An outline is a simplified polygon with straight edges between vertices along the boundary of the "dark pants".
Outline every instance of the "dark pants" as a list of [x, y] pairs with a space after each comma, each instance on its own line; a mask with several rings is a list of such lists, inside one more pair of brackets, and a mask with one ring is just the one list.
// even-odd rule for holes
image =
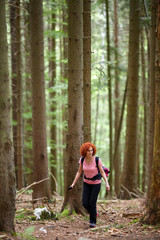
[[96, 223], [96, 214], [97, 216], [96, 204], [98, 196], [99, 193], [101, 188], [101, 184], [88, 184], [84, 182], [83, 184], [83, 188], [82, 201], [84, 207], [86, 208], [90, 215], [90, 223]]

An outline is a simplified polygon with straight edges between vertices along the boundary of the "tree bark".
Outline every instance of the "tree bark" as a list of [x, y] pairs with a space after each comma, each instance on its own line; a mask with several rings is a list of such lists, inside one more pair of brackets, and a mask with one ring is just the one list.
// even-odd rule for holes
[[24, 19], [24, 27], [25, 25], [24, 32], [24, 59], [24, 64], [25, 80], [24, 87], [25, 85], [24, 100], [24, 111], [28, 116], [24, 120], [24, 159], [25, 179], [25, 185], [29, 185], [34, 182], [33, 181], [33, 163], [32, 142], [32, 114], [31, 116], [32, 111], [32, 107], [31, 88], [31, 77], [30, 79], [31, 71], [31, 65], [30, 44], [30, 33], [29, 12], [29, 2], [24, 1], [24, 8], [25, 8], [23, 13]]
[[[57, 104], [55, 99], [56, 95], [56, 91], [54, 89], [56, 82], [56, 43], [54, 35], [49, 38], [49, 55], [50, 53], [49, 63], [50, 81], [49, 86], [51, 90], [50, 91], [50, 109], [51, 115], [50, 134], [51, 146], [50, 169], [51, 173], [57, 180], [57, 155], [56, 144], [57, 140], [56, 127], [56, 114]], [[56, 183], [53, 177], [51, 175], [51, 190], [52, 192], [56, 191]], [[55, 30], [56, 25], [54, 21], [52, 21], [56, 19], [56, 15], [54, 14], [52, 14], [52, 18], [51, 31], [54, 32]], [[52, 13], [54, 10], [55, 9], [52, 9]]]
[[17, 63], [16, 58], [16, 0], [10, 0], [10, 19], [11, 37], [11, 59], [12, 77], [12, 119], [14, 124], [13, 125], [13, 135], [14, 153], [14, 161], [16, 168], [16, 179], [18, 179], [17, 160], [17, 109], [17, 81], [16, 72], [17, 66], [16, 68]]
[[[160, 132], [160, 100], [159, 102], [160, 96], [160, 0], [156, 1], [152, 1], [152, 14], [154, 15], [152, 19], [154, 18], [156, 27], [156, 51], [155, 72], [155, 118], [154, 135], [154, 139], [153, 158], [151, 176], [151, 181], [150, 188], [148, 191], [148, 198], [147, 213], [145, 217], [145, 221], [149, 224], [158, 224], [160, 221], [160, 200], [159, 202], [160, 194], [160, 187], [159, 189], [160, 183]], [[157, 18], [155, 18], [155, 9], [157, 12]], [[151, 80], [154, 81], [154, 78]], [[158, 8], [157, 6], [158, 3]]]
[[[137, 134], [138, 112], [138, 81], [139, 59], [139, 0], [130, 0], [130, 10], [129, 33], [129, 48], [128, 71], [128, 77], [127, 100], [127, 117], [126, 130], [125, 151], [124, 162], [122, 179], [122, 183], [129, 192], [133, 192], [137, 185], [136, 175], [137, 145]], [[131, 198], [127, 191], [124, 191], [122, 198], [126, 199]]]
[[17, 170], [17, 177], [18, 177], [17, 181], [17, 185], [18, 189], [20, 189], [24, 187], [24, 177], [23, 170], [24, 172], [23, 159], [23, 133], [22, 114], [22, 83], [21, 64], [22, 66], [21, 57], [21, 42], [20, 23], [20, 0], [16, 0], [16, 64], [17, 62], [16, 67], [17, 87]]
[[[30, 0], [30, 13], [31, 35], [31, 66], [32, 88], [32, 107], [33, 115], [32, 119], [33, 135], [33, 149], [34, 181], [38, 182], [43, 179], [48, 178], [48, 168], [47, 147], [46, 124], [46, 115], [45, 94], [45, 90], [44, 67], [44, 53], [43, 30], [43, 9], [42, 5], [43, 1], [41, 0]], [[49, 198], [51, 197], [50, 192], [50, 186], [49, 181], [43, 181], [41, 184], [35, 185], [33, 195], [34, 199], [40, 198], [45, 196]]]
[[112, 111], [112, 92], [111, 75], [111, 68], [109, 63], [111, 58], [110, 53], [110, 30], [109, 25], [110, 27], [109, 20], [109, 2], [110, 1], [106, 0], [106, 25], [107, 47], [107, 59], [108, 63], [107, 68], [108, 86], [108, 95], [109, 113], [109, 135], [110, 143], [109, 152], [110, 170], [110, 172], [111, 170], [109, 179], [110, 187], [110, 193], [112, 196], [112, 192], [113, 174], [113, 161], [112, 150], [113, 152], [112, 145]]
[[149, 100], [148, 119], [148, 133], [147, 131], [148, 139], [147, 147], [148, 165], [148, 172], [147, 172], [149, 177], [148, 178], [148, 186], [147, 195], [149, 195], [149, 191], [151, 186], [151, 173], [153, 157], [153, 150], [154, 134], [155, 114], [155, 63], [156, 43], [156, 38], [155, 34], [156, 30], [157, 12], [158, 4], [158, 0], [156, 1], [152, 1], [151, 4], [151, 20], [150, 39], [150, 68], [149, 87]]
[[6, 232], [13, 233], [15, 230], [14, 226], [15, 206], [15, 196], [16, 192], [15, 181], [15, 175], [13, 148], [12, 134], [11, 119], [11, 99], [10, 95], [8, 63], [8, 57], [7, 34], [6, 21], [5, 4], [5, 0], [2, 0], [0, 8], [0, 53], [1, 51], [0, 60], [0, 134], [0, 192], [0, 213], [1, 211], [0, 218], [0, 232]]
[[83, 112], [83, 124], [84, 138], [84, 142], [90, 142], [91, 140], [91, 0], [83, 0], [83, 47], [83, 85], [84, 93]]
[[141, 54], [142, 72], [142, 76], [143, 96], [144, 114], [143, 133], [144, 131], [143, 144], [143, 169], [142, 186], [142, 191], [145, 192], [146, 192], [146, 187], [147, 171], [147, 137], [147, 103], [147, 93], [146, 76], [145, 58], [144, 40], [144, 32], [142, 29], [141, 34]]
[[[63, 31], [65, 34], [63, 40], [63, 58], [65, 61], [64, 60], [62, 67], [63, 65], [62, 74], [62, 80], [64, 84], [67, 84], [66, 81], [68, 77], [68, 61], [67, 63], [68, 55], [68, 26], [67, 24], [63, 24]], [[67, 105], [65, 102], [62, 106], [63, 111], [62, 120], [64, 125], [63, 132], [63, 147], [64, 145], [63, 152], [63, 171], [64, 169], [63, 179], [66, 179], [66, 167], [65, 169], [66, 163], [66, 137], [67, 131], [65, 122], [66, 124], [67, 120]], [[67, 12], [67, 5], [65, 10], [64, 8], [63, 11], [63, 22], [67, 23], [67, 17], [68, 19]], [[65, 88], [62, 93], [65, 97], [67, 95], [67, 91]], [[62, 190], [66, 189], [66, 184], [64, 180], [64, 189]], [[64, 191], [63, 192], [64, 194]]]
[[82, 143], [83, 137], [82, 131], [83, 121], [83, 59], [83, 19], [82, 15], [83, 7], [83, 0], [70, 0], [68, 3], [68, 21], [69, 19], [68, 28], [69, 37], [68, 35], [69, 42], [68, 51], [68, 132], [67, 136], [66, 159], [66, 180], [65, 178], [66, 186], [64, 200], [62, 211], [68, 203], [71, 214], [74, 209], [77, 213], [82, 211], [81, 202], [82, 185], [80, 179], [72, 191], [67, 191], [67, 189], [72, 183], [77, 171], [78, 167], [78, 163], [80, 156], [79, 150]]
[[[115, 20], [114, 18], [115, 24], [114, 22], [115, 27], [114, 31], [115, 37], [115, 95], [114, 93], [115, 99], [115, 141], [113, 142], [117, 143], [118, 133], [118, 126], [120, 117], [119, 108], [119, 73], [118, 69], [119, 65], [118, 50], [118, 19], [117, 12], [118, 14], [117, 7], [117, 0], [114, 0], [114, 12]], [[121, 166], [121, 158], [119, 148], [119, 143], [117, 147], [116, 144], [114, 146], [114, 150], [116, 146], [117, 148], [116, 152], [117, 150], [117, 152], [114, 159], [113, 158], [114, 163], [115, 175], [114, 187], [117, 197], [120, 191], [120, 184]]]

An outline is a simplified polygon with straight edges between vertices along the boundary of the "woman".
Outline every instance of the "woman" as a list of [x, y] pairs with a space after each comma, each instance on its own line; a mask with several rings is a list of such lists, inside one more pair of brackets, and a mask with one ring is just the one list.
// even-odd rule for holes
[[69, 189], [72, 189], [81, 175], [82, 173], [82, 169], [84, 172], [84, 176], [82, 200], [83, 206], [86, 208], [90, 215], [90, 227], [95, 227], [96, 225], [96, 219], [98, 215], [97, 212], [96, 208], [96, 204], [99, 192], [100, 192], [101, 184], [101, 179], [96, 179], [96, 181], [94, 177], [94, 181], [92, 178], [98, 174], [98, 169], [99, 167], [99, 170], [106, 184], [106, 188], [108, 192], [110, 189], [109, 183], [108, 183], [106, 175], [102, 167], [102, 163], [100, 159], [99, 158], [98, 165], [97, 169], [95, 157], [96, 152], [96, 148], [95, 145], [89, 142], [87, 142], [83, 144], [82, 145], [80, 149], [80, 153], [82, 157], [79, 161], [80, 166], [73, 182]]

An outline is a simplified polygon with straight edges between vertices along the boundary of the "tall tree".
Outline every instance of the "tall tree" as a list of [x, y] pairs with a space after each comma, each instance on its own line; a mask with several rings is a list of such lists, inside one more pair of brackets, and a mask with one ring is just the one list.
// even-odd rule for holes
[[[56, 92], [54, 88], [56, 83], [56, 41], [54, 35], [55, 34], [51, 34], [51, 36], [49, 39], [49, 55], [50, 53], [49, 63], [50, 79], [50, 83], [49, 83], [51, 91], [50, 92], [50, 101], [51, 121], [50, 131], [51, 139], [51, 149], [50, 166], [51, 166], [50, 170], [52, 175], [51, 176], [51, 188], [52, 192], [55, 191], [56, 191], [56, 184], [55, 179], [57, 179], [57, 170], [56, 172], [57, 166], [57, 162], [56, 164], [57, 159], [56, 140], [56, 110], [57, 106], [55, 98], [56, 94]], [[51, 9], [53, 13], [52, 12], [52, 16], [51, 29], [52, 33], [56, 32], [55, 31], [56, 23], [55, 25], [56, 20], [56, 16], [54, 12], [54, 9]]]
[[[114, 93], [115, 97], [115, 143], [116, 143], [117, 143], [118, 133], [118, 126], [120, 117], [119, 110], [119, 100], [118, 102], [119, 96], [119, 72], [118, 67], [119, 67], [118, 48], [118, 19], [117, 12], [118, 14], [117, 7], [117, 0], [114, 0], [114, 26], [115, 44], [115, 95]], [[120, 177], [121, 167], [119, 145], [119, 143], [117, 147], [116, 144], [113, 147], [118, 149], [116, 149], [116, 154], [114, 157], [113, 162], [114, 160], [115, 178], [114, 187], [116, 195], [118, 195], [120, 190]]]
[[112, 180], [113, 176], [112, 172], [113, 166], [113, 162], [112, 151], [113, 153], [112, 146], [112, 92], [111, 75], [111, 69], [110, 62], [111, 58], [110, 47], [110, 30], [109, 25], [110, 27], [109, 20], [109, 0], [106, 0], [106, 25], [107, 49], [107, 61], [108, 63], [107, 68], [108, 86], [108, 94], [109, 112], [109, 134], [110, 144], [109, 151], [110, 169], [111, 172], [109, 180], [111, 188], [110, 191], [112, 195]]
[[[39, 182], [37, 181], [43, 180], [48, 178], [48, 168], [47, 147], [46, 124], [46, 117], [45, 94], [45, 90], [44, 67], [44, 51], [43, 28], [43, 11], [42, 0], [30, 0], [30, 9], [31, 41], [31, 66], [32, 88], [32, 107], [33, 115], [32, 113], [33, 141], [33, 150], [34, 172], [34, 181]], [[34, 187], [33, 198], [38, 198], [46, 196], [46, 197], [50, 198], [50, 187], [49, 182], [50, 181], [46, 180], [38, 184]]]
[[126, 135], [124, 163], [123, 170], [122, 181], [123, 187], [124, 185], [123, 192], [123, 198], [129, 198], [131, 197], [129, 193], [134, 191], [134, 187], [135, 189], [137, 184], [136, 181], [136, 172], [137, 150], [137, 134], [138, 112], [138, 77], [139, 65], [138, 67], [139, 61], [139, 0], [130, 0], [129, 27], [129, 48], [128, 71], [128, 75], [127, 98], [127, 112]]
[[67, 136], [66, 159], [66, 180], [65, 178], [66, 185], [64, 201], [62, 211], [68, 203], [69, 205], [70, 214], [74, 210], [77, 212], [81, 212], [81, 195], [82, 191], [81, 184], [80, 180], [75, 187], [72, 192], [67, 191], [67, 187], [71, 185], [77, 171], [78, 167], [78, 161], [80, 157], [79, 150], [82, 143], [83, 137], [82, 131], [83, 121], [83, 90], [82, 92], [83, 84], [83, 19], [82, 15], [83, 7], [83, 0], [70, 0], [68, 3], [68, 45], [68, 106], [68, 132]]
[[20, 0], [16, 0], [16, 64], [16, 68], [17, 88], [17, 174], [18, 178], [17, 181], [17, 185], [18, 189], [22, 189], [20, 188], [24, 187], [23, 160], [23, 134], [22, 113], [22, 81], [21, 64], [22, 66], [21, 59], [21, 42], [20, 23]]
[[152, 1], [151, 4], [151, 19], [150, 38], [150, 68], [149, 87], [149, 100], [148, 119], [148, 127], [147, 131], [148, 139], [147, 145], [148, 167], [148, 177], [149, 175], [148, 182], [148, 189], [147, 194], [149, 194], [149, 192], [151, 184], [151, 173], [153, 157], [153, 150], [154, 134], [155, 114], [155, 63], [156, 43], [156, 39], [155, 34], [156, 30], [157, 12], [158, 4], [158, 0], [156, 1]]
[[[67, 73], [68, 67], [68, 61], [67, 63], [68, 55], [68, 32], [67, 17], [68, 19], [67, 12], [67, 5], [66, 8], [63, 8], [62, 19], [63, 17], [63, 22], [64, 24], [62, 25], [63, 29], [64, 36], [63, 41], [63, 58], [64, 60], [62, 64], [62, 80], [64, 84], [67, 84], [67, 77], [68, 71]], [[66, 168], [65, 170], [66, 163], [65, 165], [66, 159], [66, 132], [67, 134], [66, 124], [65, 124], [67, 121], [67, 104], [64, 102], [62, 106], [63, 111], [62, 120], [64, 125], [63, 130], [63, 168], [64, 172], [63, 179], [65, 179], [66, 173]], [[67, 95], [67, 91], [68, 90], [64, 89], [62, 94], [65, 96]], [[65, 180], [64, 183], [64, 189], [66, 188], [65, 184]]]
[[160, 100], [159, 102], [160, 96], [160, 80], [159, 82], [160, 76], [160, 53], [159, 55], [160, 49], [160, 0], [155, 0], [157, 1], [152, 1], [152, 24], [153, 30], [156, 25], [156, 37], [155, 62], [155, 77], [150, 81], [155, 81], [155, 116], [154, 137], [154, 141], [153, 156], [151, 180], [151, 184], [148, 186], [150, 187], [148, 191], [148, 198], [147, 213], [145, 217], [145, 221], [150, 224], [156, 224], [160, 222], [160, 203], [159, 199], [160, 193], [160, 187], [159, 189], [160, 183], [160, 133]]
[[13, 143], [12, 138], [11, 115], [11, 102], [9, 82], [8, 61], [7, 37], [6, 19], [5, 4], [5, 0], [2, 0], [0, 7], [0, 48], [1, 52], [0, 59], [0, 134], [0, 184], [0, 213], [1, 211], [0, 218], [0, 231], [11, 232], [15, 231], [14, 226], [15, 204], [15, 196], [16, 192], [15, 181], [15, 172], [13, 158]]
[[91, 0], [83, 0], [83, 87], [84, 91], [83, 114], [83, 122], [84, 138], [84, 142], [90, 142], [91, 140]]
[[23, 138], [22, 109], [22, 86], [21, 65], [21, 44], [20, 23], [20, 1], [18, 0], [11, 0], [10, 13], [11, 35], [11, 53], [12, 59], [11, 57], [12, 69], [12, 102], [13, 106], [12, 111], [12, 115], [14, 123], [13, 132], [14, 142], [14, 146], [15, 152], [14, 156], [16, 167], [17, 184], [17, 188], [20, 189], [24, 186], [23, 162]]
[[26, 185], [30, 185], [33, 181], [33, 168], [32, 139], [32, 108], [31, 87], [31, 66], [30, 45], [30, 34], [29, 13], [29, 2], [24, 1], [24, 9], [23, 13], [24, 21], [24, 44], [24, 63], [25, 81], [24, 86], [25, 90], [23, 96], [24, 94], [24, 98], [23, 102], [25, 103], [23, 108], [23, 112], [24, 112], [26, 117], [24, 119], [24, 167], [25, 171], [24, 176], [25, 174], [25, 183]]
[[144, 134], [143, 147], [144, 148], [143, 153], [143, 170], [142, 187], [142, 191], [145, 192], [146, 190], [146, 181], [147, 177], [146, 173], [147, 167], [147, 155], [146, 157], [147, 151], [146, 152], [147, 146], [147, 104], [147, 92], [146, 75], [145, 58], [144, 40], [144, 32], [142, 28], [141, 35], [141, 53], [142, 77], [143, 93], [142, 92], [143, 96], [144, 112], [144, 117], [143, 130]]
[[[17, 109], [17, 85], [16, 68], [17, 70], [16, 64], [17, 66], [16, 59], [16, 0], [10, 0], [10, 16], [11, 40], [11, 58], [12, 84], [12, 119], [14, 124], [13, 125], [13, 135], [14, 153], [14, 159], [15, 165], [16, 167], [17, 165]], [[18, 172], [17, 167], [16, 168], [16, 179], [18, 179]]]

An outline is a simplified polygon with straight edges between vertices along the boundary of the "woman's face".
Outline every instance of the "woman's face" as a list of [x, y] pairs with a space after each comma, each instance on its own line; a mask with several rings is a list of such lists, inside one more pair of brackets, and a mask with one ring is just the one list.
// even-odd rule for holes
[[93, 156], [93, 148], [90, 146], [87, 151], [86, 154], [87, 157]]

